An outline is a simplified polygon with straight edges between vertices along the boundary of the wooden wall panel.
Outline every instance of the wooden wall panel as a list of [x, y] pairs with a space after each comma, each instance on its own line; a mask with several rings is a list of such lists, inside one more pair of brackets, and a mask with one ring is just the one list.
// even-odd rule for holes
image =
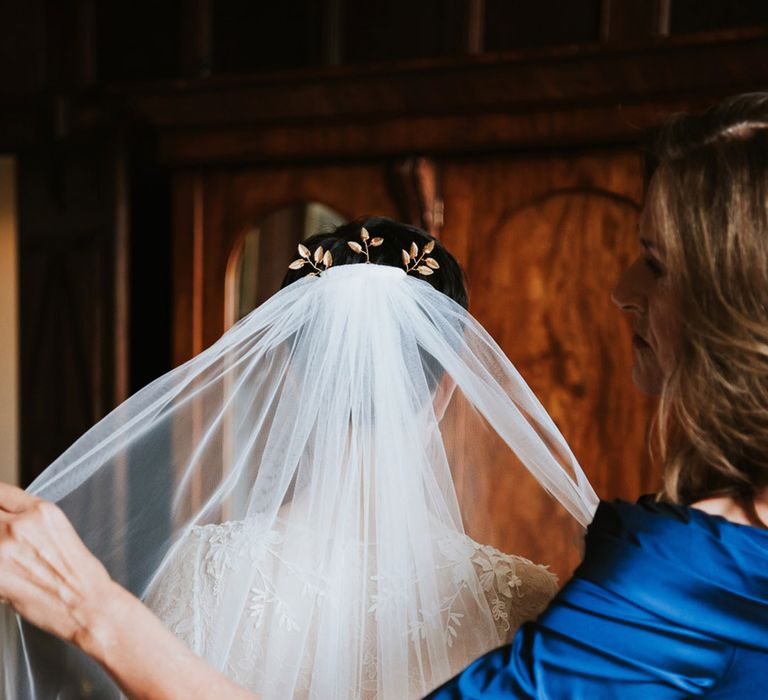
[[[470, 283], [471, 311], [502, 346], [553, 416], [601, 497], [632, 498], [658, 487], [658, 476], [646, 459], [646, 431], [652, 405], [631, 385], [632, 351], [628, 327], [608, 298], [619, 273], [636, 253], [636, 226], [641, 190], [639, 163], [632, 152], [578, 156], [503, 158], [446, 162], [442, 171], [445, 212], [444, 242], [466, 266]], [[561, 575], [568, 575], [579, 560], [578, 527], [508, 455], [505, 447], [483, 439], [481, 449], [491, 451], [493, 468], [478, 471], [470, 460], [463, 466], [467, 473], [459, 476], [468, 532], [477, 539], [549, 564]]]
[[60, 145], [51, 154], [40, 148], [20, 156], [18, 175], [21, 393], [21, 483], [26, 486], [83, 433], [125, 398], [128, 382], [125, 349], [128, 341], [125, 176], [119, 138], [110, 134], [90, 134]]
[[305, 201], [316, 201], [327, 205], [348, 219], [374, 214], [397, 216], [386, 168], [379, 165], [351, 164], [322, 166], [235, 170], [190, 171], [177, 177], [175, 191], [176, 226], [175, 237], [176, 275], [174, 309], [175, 347], [174, 358], [177, 365], [214, 342], [225, 331], [225, 281], [230, 258], [247, 231], [268, 214], [285, 205]]

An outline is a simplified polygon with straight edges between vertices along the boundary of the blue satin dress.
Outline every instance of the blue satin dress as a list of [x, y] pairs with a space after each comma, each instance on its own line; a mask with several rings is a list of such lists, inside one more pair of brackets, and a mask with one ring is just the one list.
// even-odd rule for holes
[[711, 699], [768, 699], [768, 531], [736, 524], [698, 510], [656, 502], [647, 496], [635, 504], [619, 501], [601, 502], [586, 535], [585, 558], [575, 574], [539, 619], [520, 628], [512, 644], [488, 653], [428, 697], [433, 700], [533, 698], [580, 700], [615, 698], [626, 700], [704, 697]]

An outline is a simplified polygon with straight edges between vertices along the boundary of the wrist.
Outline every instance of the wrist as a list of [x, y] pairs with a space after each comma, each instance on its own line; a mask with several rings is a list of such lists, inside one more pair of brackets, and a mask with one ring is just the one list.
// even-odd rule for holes
[[125, 619], [135, 598], [111, 579], [107, 580], [85, 600], [75, 613], [77, 627], [73, 640], [75, 645], [107, 667], [120, 640], [120, 631], [125, 624], [130, 624]]

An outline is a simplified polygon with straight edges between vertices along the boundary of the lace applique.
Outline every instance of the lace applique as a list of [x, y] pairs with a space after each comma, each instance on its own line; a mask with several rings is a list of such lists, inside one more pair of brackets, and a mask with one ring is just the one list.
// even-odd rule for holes
[[481, 572], [479, 579], [488, 599], [493, 617], [502, 638], [509, 639], [524, 622], [534, 619], [544, 610], [558, 590], [558, 578], [545, 566], [536, 564], [522, 557], [508, 555], [488, 545], [476, 545], [476, 552], [472, 559], [473, 564], [479, 568]]
[[280, 598], [274, 590], [269, 590], [270, 586], [262, 575], [262, 585], [251, 588], [249, 611], [255, 627], [260, 628], [263, 623], [265, 611], [269, 606], [273, 606], [278, 617], [280, 628], [290, 632], [299, 630], [298, 623], [291, 613], [290, 606]]
[[[308, 570], [285, 558], [283, 551], [284, 533], [259, 528], [257, 520], [248, 520], [193, 527], [172, 554], [146, 602], [177, 636], [204, 657], [216, 626], [217, 611], [227, 596], [226, 583], [241, 565], [250, 575], [242, 617], [224, 670], [231, 679], [257, 691], [261, 672], [257, 661], [277, 640], [263, 638], [267, 621], [280, 632], [282, 645], [291, 644], [290, 639], [304, 639], [304, 626], [311, 623], [329, 591], [321, 571]], [[475, 656], [485, 650], [471, 646], [478, 623], [474, 611], [487, 606], [500, 643], [509, 641], [522, 623], [539, 615], [557, 591], [557, 578], [546, 568], [521, 557], [507, 555], [492, 547], [476, 543], [465, 535], [454, 533], [435, 542], [435, 601], [422, 601], [409, 628], [409, 640], [417, 654], [426, 638], [442, 637], [458, 670], [472, 659], [466, 656], [470, 649]], [[372, 591], [367, 611], [369, 618], [361, 632], [364, 651], [361, 681], [367, 697], [375, 697], [377, 670], [377, 643], [376, 626], [415, 584], [407, 571], [378, 571], [370, 577]], [[366, 552], [352, 542], [344, 562], [339, 562], [330, 570], [363, 571]], [[308, 690], [311, 683], [311, 652], [300, 672], [301, 684]], [[281, 579], [297, 585], [291, 599], [280, 598]], [[422, 677], [413, 678], [413, 697], [423, 696]], [[333, 600], [338, 600], [341, 592], [334, 590]], [[489, 632], [494, 630], [485, 612]]]
[[[558, 578], [545, 566], [536, 564], [522, 557], [506, 554], [491, 546], [479, 544], [467, 536], [456, 535], [440, 541], [440, 550], [450, 563], [454, 583], [460, 587], [466, 587], [477, 576], [488, 603], [501, 640], [509, 640], [522, 623], [537, 617], [541, 613], [558, 590]], [[446, 610], [450, 618], [450, 609]], [[449, 634], [456, 635], [448, 629]]]

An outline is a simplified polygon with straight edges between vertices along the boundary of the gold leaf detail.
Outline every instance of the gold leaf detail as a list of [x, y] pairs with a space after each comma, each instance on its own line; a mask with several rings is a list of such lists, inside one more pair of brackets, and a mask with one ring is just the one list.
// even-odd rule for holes
[[371, 239], [370, 244], [373, 247], [377, 247], [381, 245], [384, 241], [385, 240], [381, 237], [373, 237], [375, 238]]
[[408, 252], [404, 250], [402, 250], [402, 256], [403, 264], [408, 265], [410, 261], [410, 257]]
[[370, 235], [366, 228], [362, 227], [361, 229], [360, 236], [363, 241], [367, 241], [369, 239]]
[[318, 263], [322, 260], [324, 255], [324, 251], [322, 246], [318, 246], [314, 253], [314, 263]]
[[359, 254], [363, 252], [362, 246], [358, 243], [354, 241], [348, 241], [347, 243], [348, 245], [354, 252]]
[[310, 256], [310, 252], [308, 248], [302, 244], [298, 244], [298, 251], [301, 257], [307, 260]]
[[430, 240], [425, 244], [423, 248], [423, 252], [428, 255], [432, 252], [435, 246], [435, 242], [434, 240]]
[[289, 265], [289, 269], [296, 270], [300, 269], [304, 266], [306, 261], [305, 260], [300, 258], [294, 261]]
[[419, 274], [427, 276], [433, 274], [433, 270], [431, 268], [424, 265], [421, 265], [416, 268], [419, 273]]
[[333, 260], [332, 255], [330, 250], [329, 250], [327, 251], [326, 251], [323, 257], [323, 263], [326, 267], [327, 268], [333, 265]]
[[410, 257], [411, 259], [415, 259], [418, 255], [419, 251], [419, 249], [415, 242], [412, 242], [410, 248]]
[[433, 258], [429, 257], [425, 259], [425, 262], [430, 268], [435, 269], [439, 269], [440, 267], [439, 263]]

